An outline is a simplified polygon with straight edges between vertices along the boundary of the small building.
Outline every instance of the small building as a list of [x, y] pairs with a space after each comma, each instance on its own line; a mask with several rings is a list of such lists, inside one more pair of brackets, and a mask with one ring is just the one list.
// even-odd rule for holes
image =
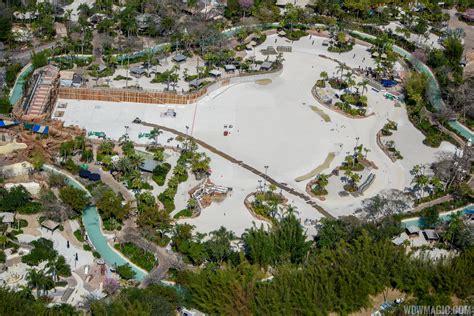
[[423, 234], [425, 238], [428, 242], [434, 242], [439, 240], [439, 236], [437, 232], [435, 230], [431, 229], [425, 229], [423, 232]]
[[77, 74], [74, 74], [72, 81], [72, 86], [76, 88], [81, 87], [83, 84], [85, 80], [84, 79], [81, 75]]
[[41, 223], [41, 227], [44, 228], [45, 228], [52, 233], [61, 225], [59, 223], [48, 219], [49, 220], [46, 220]]
[[156, 161], [152, 159], [146, 159], [140, 166], [140, 170], [144, 172], [147, 172], [152, 173], [155, 168], [159, 165], [159, 162]]
[[130, 69], [130, 74], [135, 77], [138, 78], [139, 78], [145, 74], [146, 73], [145, 69], [144, 69], [140, 67], [134, 67]]
[[185, 62], [187, 59], [188, 58], [184, 55], [180, 53], [176, 54], [173, 58], [173, 61], [178, 63]]
[[228, 72], [235, 72], [236, 70], [236, 66], [232, 64], [226, 64], [224, 67], [225, 71]]
[[204, 80], [200, 79], [195, 79], [189, 82], [189, 86], [197, 89], [204, 83]]
[[60, 77], [60, 86], [65, 87], [71, 87], [73, 82], [74, 74], [74, 72], [72, 71], [61, 70], [59, 73]]
[[215, 69], [214, 69], [210, 71], [209, 70], [209, 74], [214, 77], [216, 77], [216, 78], [221, 76], [221, 72], [219, 70]]
[[267, 71], [272, 69], [272, 67], [273, 63], [268, 61], [266, 61], [262, 63], [260, 67], [260, 70], [264, 70]]
[[278, 35], [282, 37], [286, 36], [286, 32], [283, 30], [282, 30], [278, 32]]
[[11, 212], [1, 212], [0, 215], [1, 220], [2, 218], [2, 223], [5, 224], [12, 226], [15, 221], [15, 214]]
[[420, 228], [418, 226], [414, 225], [411, 225], [406, 228], [406, 232], [410, 237], [419, 236]]

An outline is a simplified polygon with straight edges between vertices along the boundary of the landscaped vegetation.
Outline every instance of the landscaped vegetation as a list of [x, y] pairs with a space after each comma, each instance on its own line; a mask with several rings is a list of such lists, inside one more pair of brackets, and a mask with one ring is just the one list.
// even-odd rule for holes
[[[255, 228], [249, 229], [243, 237], [246, 259], [235, 262], [231, 261], [217, 270], [211, 265], [199, 272], [184, 272], [178, 278], [178, 282], [193, 293], [191, 302], [202, 312], [221, 314], [228, 310], [238, 309], [250, 313], [274, 313], [284, 310], [291, 314], [295, 312], [310, 313], [316, 309], [323, 313], [351, 313], [367, 305], [369, 295], [380, 293], [389, 288], [396, 288], [413, 296], [406, 304], [421, 304], [435, 301], [449, 305], [451, 294], [465, 300], [474, 290], [466, 278], [466, 273], [471, 274], [468, 263], [473, 257], [472, 248], [449, 260], [449, 264], [442, 262], [435, 262], [413, 257], [402, 248], [393, 245], [390, 240], [399, 230], [397, 222], [388, 219], [376, 224], [359, 224], [356, 219], [324, 220], [322, 229], [314, 242], [306, 242], [297, 218], [290, 216], [280, 222], [269, 231]], [[279, 271], [271, 281], [260, 282], [265, 277], [261, 269], [270, 267]], [[237, 293], [245, 293], [238, 302], [233, 299]], [[332, 284], [331, 289], [321, 288], [322, 284]], [[449, 276], [440, 280], [438, 275]], [[458, 273], [460, 268], [464, 273]], [[282, 299], [281, 292], [285, 293]]]
[[142, 249], [130, 242], [117, 244], [116, 243], [115, 248], [121, 252], [133, 262], [133, 263], [147, 271], [151, 271], [157, 263], [157, 259], [156, 261], [154, 254], [148, 251]]
[[311, 191], [314, 195], [319, 196], [323, 196], [328, 194], [328, 190], [327, 192], [326, 187], [328, 185], [329, 181], [329, 176], [325, 174], [319, 174], [316, 179], [313, 183], [311, 187]]
[[279, 210], [279, 206], [282, 206], [286, 199], [281, 195], [274, 192], [276, 190], [276, 186], [271, 183], [265, 191], [262, 187], [262, 191], [256, 192], [253, 197], [255, 198], [250, 202], [251, 209], [254, 213], [267, 219], [272, 220], [278, 215]]

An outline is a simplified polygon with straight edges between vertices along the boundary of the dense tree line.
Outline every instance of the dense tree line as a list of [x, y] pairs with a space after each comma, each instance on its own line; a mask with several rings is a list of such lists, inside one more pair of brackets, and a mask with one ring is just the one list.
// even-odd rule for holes
[[48, 302], [40, 299], [36, 299], [28, 289], [26, 289], [19, 291], [14, 291], [0, 286], [0, 315], [51, 315], [66, 316], [81, 315], [75, 308], [70, 305], [66, 304], [55, 305], [51, 307], [48, 307]]
[[[403, 292], [413, 295], [412, 302], [422, 304], [450, 304], [450, 298], [454, 296], [464, 300], [474, 293], [473, 272], [469, 266], [474, 256], [472, 244], [454, 258], [434, 262], [422, 257], [416, 257], [391, 243], [390, 239], [400, 232], [398, 220], [387, 219], [375, 224], [362, 223], [354, 218], [346, 218], [339, 220], [325, 220], [315, 242], [306, 243], [303, 238], [304, 234], [294, 216], [289, 215], [267, 232], [263, 229], [251, 228], [243, 236], [245, 250], [237, 261], [228, 261], [221, 265], [209, 264], [199, 272], [184, 272], [179, 275], [178, 282], [190, 293], [193, 306], [204, 312], [212, 314], [227, 314], [238, 313], [242, 315], [292, 314], [303, 314], [326, 315], [332, 312], [346, 314], [370, 306], [369, 296], [378, 294], [389, 288], [395, 288]], [[267, 280], [265, 271], [272, 271], [273, 279]]]

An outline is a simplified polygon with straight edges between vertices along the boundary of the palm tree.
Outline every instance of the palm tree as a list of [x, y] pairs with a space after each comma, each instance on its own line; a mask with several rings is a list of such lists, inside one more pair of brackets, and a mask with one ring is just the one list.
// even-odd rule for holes
[[157, 139], [158, 141], [158, 136], [162, 134], [164, 132], [162, 131], [158, 128], [153, 128], [150, 133], [150, 137], [154, 139], [154, 142], [155, 146], [158, 142]]
[[352, 167], [354, 163], [354, 157], [353, 159], [352, 155], [348, 155], [345, 157], [345, 161], [349, 167]]
[[364, 79], [364, 80], [358, 83], [358, 85], [361, 89], [361, 94], [364, 95], [364, 93], [368, 91], [368, 87], [369, 81], [366, 79]]
[[140, 155], [135, 153], [135, 154], [130, 155], [129, 157], [131, 165], [134, 169], [138, 169], [143, 163], [145, 161], [144, 157]]
[[435, 176], [430, 179], [430, 183], [432, 186], [435, 193], [442, 192], [444, 188], [444, 186], [442, 182], [439, 177], [438, 177]]
[[41, 272], [35, 269], [31, 269], [33, 270], [30, 270], [26, 277], [27, 283], [29, 287], [33, 289], [36, 288], [37, 292], [37, 297], [41, 296], [40, 295], [41, 288], [42, 284], [42, 281]]
[[340, 79], [341, 81], [344, 74], [345, 69], [346, 69], [345, 65], [344, 65], [341, 63], [339, 63], [336, 67], [336, 74], [339, 73], [340, 73]]
[[317, 181], [318, 185], [320, 188], [324, 188], [328, 185], [329, 181], [329, 176], [325, 174], [319, 174], [318, 177]]
[[132, 190], [140, 190], [142, 186], [142, 180], [141, 173], [137, 170], [135, 170], [131, 172], [128, 177], [129, 177], [130, 185]]
[[182, 164], [177, 164], [173, 171], [173, 175], [174, 175], [180, 179], [181, 179], [187, 175], [186, 167]]
[[328, 73], [326, 71], [322, 71], [320, 74], [321, 79], [325, 81], [328, 79]]
[[119, 171], [123, 173], [121, 174], [127, 175], [131, 172], [133, 171], [133, 167], [129, 158], [125, 156], [126, 157], [122, 157], [117, 161], [117, 165], [116, 166]]
[[63, 158], [63, 160], [67, 159], [68, 156], [72, 154], [74, 143], [70, 141], [66, 141], [66, 142], [61, 143], [60, 148], [60, 154]]
[[82, 152], [85, 150], [86, 144], [86, 140], [84, 136], [82, 134], [81, 136], [77, 136], [74, 140], [74, 149], [79, 150]]
[[48, 276], [41, 270], [32, 269], [27, 275], [26, 277], [27, 283], [30, 288], [35, 288], [37, 291], [38, 298], [43, 290], [43, 294], [46, 294], [48, 290], [53, 288], [54, 287], [54, 283], [53, 279]]
[[104, 141], [106, 142], [101, 143], [99, 147], [100, 152], [102, 152], [104, 154], [111, 155], [113, 152], [114, 147], [115, 147], [114, 143], [113, 143], [109, 141]]
[[5, 246], [8, 240], [8, 237], [5, 235], [0, 235], [0, 244], [2, 245], [2, 249], [5, 249]]

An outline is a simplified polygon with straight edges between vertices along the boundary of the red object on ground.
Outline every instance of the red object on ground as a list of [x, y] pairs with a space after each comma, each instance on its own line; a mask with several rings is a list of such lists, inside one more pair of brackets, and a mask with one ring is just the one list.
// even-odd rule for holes
[[228, 131], [224, 131], [224, 136], [228, 136], [229, 132]]

